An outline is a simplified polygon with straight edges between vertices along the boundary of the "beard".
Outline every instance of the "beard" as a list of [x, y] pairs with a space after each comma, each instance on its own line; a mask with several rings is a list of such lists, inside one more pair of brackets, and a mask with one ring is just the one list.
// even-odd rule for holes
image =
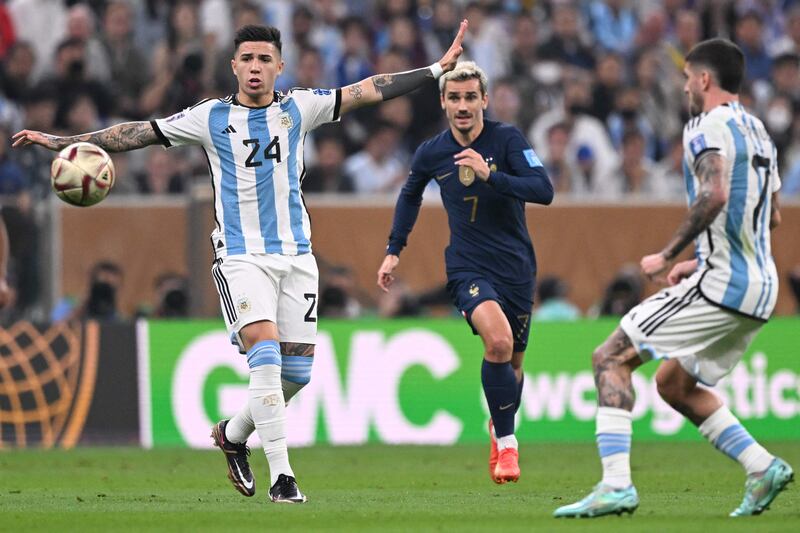
[[695, 94], [689, 93], [689, 111], [692, 117], [698, 116], [703, 112], [704, 102], [703, 96], [699, 94]]

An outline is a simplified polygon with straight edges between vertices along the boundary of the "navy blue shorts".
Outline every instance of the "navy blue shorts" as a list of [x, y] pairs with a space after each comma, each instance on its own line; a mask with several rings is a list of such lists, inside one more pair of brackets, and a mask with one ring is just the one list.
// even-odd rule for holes
[[471, 314], [478, 304], [488, 300], [494, 300], [499, 304], [511, 328], [514, 341], [514, 352], [523, 352], [527, 346], [530, 328], [530, 320], [533, 303], [535, 280], [532, 276], [530, 283], [512, 286], [499, 284], [482, 274], [476, 273], [459, 273], [448, 277], [447, 289], [454, 304], [469, 323], [475, 335], [479, 334], [471, 321]]

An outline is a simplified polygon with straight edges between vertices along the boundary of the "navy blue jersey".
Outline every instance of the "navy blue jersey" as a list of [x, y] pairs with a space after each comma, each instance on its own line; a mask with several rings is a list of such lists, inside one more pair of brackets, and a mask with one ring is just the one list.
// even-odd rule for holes
[[491, 170], [489, 179], [485, 182], [476, 176], [471, 181], [454, 162], [454, 156], [466, 148], [457, 143], [450, 129], [424, 142], [415, 152], [409, 176], [398, 198], [387, 253], [399, 255], [417, 218], [424, 189], [430, 180], [435, 179], [439, 185], [450, 228], [450, 243], [444, 254], [448, 278], [460, 272], [474, 272], [481, 273], [504, 284], [517, 285], [530, 282], [536, 272], [536, 261], [525, 219], [525, 202], [548, 204], [553, 200], [553, 187], [541, 163], [523, 135], [514, 126], [485, 120], [483, 130], [470, 146], [486, 160]]

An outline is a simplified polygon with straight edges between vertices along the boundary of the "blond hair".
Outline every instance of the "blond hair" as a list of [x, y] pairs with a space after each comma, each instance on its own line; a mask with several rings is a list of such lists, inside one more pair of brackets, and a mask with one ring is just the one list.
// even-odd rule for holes
[[471, 79], [475, 79], [479, 80], [482, 95], [487, 94], [488, 88], [488, 79], [484, 71], [473, 61], [459, 62], [453, 70], [446, 73], [439, 78], [439, 83], [440, 93], [444, 94], [445, 85], [447, 81], [465, 81]]

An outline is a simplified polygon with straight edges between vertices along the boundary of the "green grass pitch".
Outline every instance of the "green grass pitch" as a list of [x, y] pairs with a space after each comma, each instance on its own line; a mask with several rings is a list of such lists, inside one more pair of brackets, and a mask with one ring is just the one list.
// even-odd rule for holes
[[[258, 493], [252, 498], [241, 497], [228, 483], [223, 457], [218, 451], [158, 450], [87, 448], [70, 451], [8, 451], [0, 453], [0, 531], [311, 531], [496, 531], [705, 531], [800, 531], [800, 489], [793, 484], [773, 502], [772, 509], [759, 517], [732, 519], [726, 516], [741, 500], [744, 476], [739, 467], [704, 443], [633, 443], [633, 472], [642, 503], [633, 517], [613, 516], [589, 520], [551, 519], [554, 508], [583, 496], [599, 478], [600, 470], [595, 448], [588, 444], [526, 444], [521, 447], [522, 478], [518, 484], [496, 486], [488, 479], [486, 463], [487, 447], [471, 445], [448, 447], [397, 447], [375, 446], [344, 448], [320, 447], [292, 450], [292, 459], [300, 484], [309, 497], [307, 505], [278, 505], [265, 502], [268, 482], [264, 455], [253, 449], [252, 464], [257, 476]], [[796, 467], [800, 466], [800, 443], [776, 442], [768, 446]]]

